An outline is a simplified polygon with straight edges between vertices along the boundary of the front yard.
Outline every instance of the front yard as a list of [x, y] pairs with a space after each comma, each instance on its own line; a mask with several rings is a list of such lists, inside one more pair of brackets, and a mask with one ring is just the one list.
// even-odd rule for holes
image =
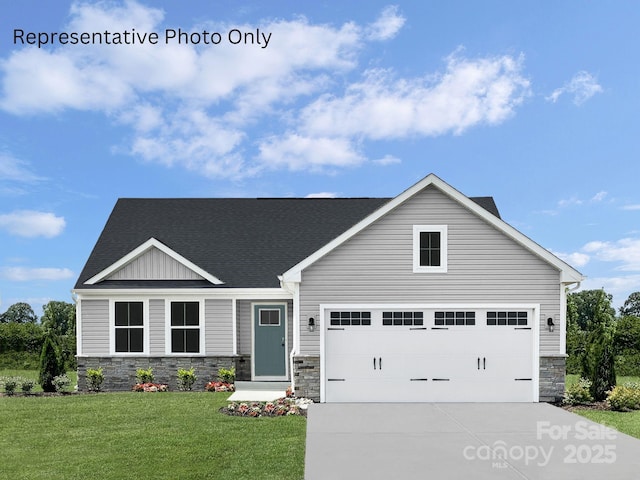
[[0, 477], [16, 479], [82, 479], [89, 478], [112, 479], [201, 479], [206, 478], [227, 479], [299, 479], [303, 478], [306, 421], [303, 417], [255, 418], [232, 417], [219, 413], [219, 408], [227, 405], [228, 393], [208, 393], [202, 392], [170, 393], [125, 393], [89, 394], [55, 397], [0, 397], [0, 450], [2, 454]]

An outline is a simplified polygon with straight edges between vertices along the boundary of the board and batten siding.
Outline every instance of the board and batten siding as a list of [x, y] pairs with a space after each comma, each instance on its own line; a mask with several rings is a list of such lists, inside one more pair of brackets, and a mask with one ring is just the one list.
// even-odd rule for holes
[[[430, 185], [304, 270], [300, 287], [301, 354], [318, 354], [320, 331], [309, 332], [305, 327], [307, 317], [319, 317], [319, 304], [388, 303], [510, 304], [539, 304], [541, 319], [551, 317], [558, 320], [560, 313], [560, 278], [559, 271], [449, 197], [434, 186]], [[448, 273], [413, 273], [413, 225], [448, 225]], [[540, 321], [540, 356], [560, 353], [560, 327], [550, 334], [546, 327], [546, 321]]]
[[233, 347], [232, 300], [228, 299], [207, 299], [205, 302], [205, 315], [204, 313], [206, 353], [208, 355], [233, 355]]
[[106, 280], [200, 280], [204, 278], [157, 248], [153, 247], [109, 276]]
[[293, 304], [291, 300], [237, 300], [237, 352], [241, 355], [252, 355], [252, 342], [251, 335], [252, 329], [251, 325], [252, 319], [251, 305], [255, 303], [265, 304], [282, 303], [287, 302], [287, 331], [289, 346], [290, 350], [293, 346]]
[[82, 328], [82, 355], [87, 356], [109, 356], [109, 301], [105, 299], [95, 300], [83, 300], [81, 302]]
[[149, 354], [153, 356], [160, 356], [165, 354], [165, 299], [149, 299], [149, 325], [148, 329], [149, 339]]

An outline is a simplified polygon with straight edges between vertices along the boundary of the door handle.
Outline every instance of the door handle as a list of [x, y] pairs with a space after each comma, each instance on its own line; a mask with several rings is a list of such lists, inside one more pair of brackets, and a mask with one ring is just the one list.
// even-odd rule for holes
[[486, 369], [486, 357], [483, 357], [483, 369]]
[[477, 360], [477, 369], [480, 370], [480, 357], [478, 357]]
[[373, 362], [374, 370], [376, 370], [376, 359], [377, 358], [373, 357]]
[[285, 337], [282, 337], [281, 345], [284, 346], [285, 346]]
[[379, 361], [379, 369], [382, 370], [382, 360], [380, 356]]

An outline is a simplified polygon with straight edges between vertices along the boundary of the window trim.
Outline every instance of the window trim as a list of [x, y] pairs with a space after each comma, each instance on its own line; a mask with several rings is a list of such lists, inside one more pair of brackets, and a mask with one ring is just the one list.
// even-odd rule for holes
[[[114, 297], [109, 299], [109, 346], [110, 356], [149, 356], [150, 347], [149, 346], [149, 299]], [[143, 323], [142, 327], [143, 335], [143, 348], [142, 352], [117, 352], [115, 347], [116, 339], [115, 310], [115, 304], [120, 302], [135, 303], [133, 302], [142, 303], [143, 313]], [[121, 327], [124, 328], [131, 328], [129, 327]]]
[[[446, 273], [448, 269], [448, 225], [413, 225], [413, 273]], [[440, 234], [440, 266], [426, 266], [420, 265], [420, 233], [424, 232], [436, 232]]]
[[[197, 357], [206, 355], [206, 335], [205, 326], [206, 322], [205, 315], [205, 302], [203, 298], [185, 297], [165, 297], [165, 353], [167, 356], [184, 357]], [[199, 352], [172, 352], [172, 331], [174, 327], [171, 324], [171, 304], [175, 302], [194, 302], [198, 303], [198, 312], [199, 326], [177, 326], [174, 328], [184, 328], [199, 329], [200, 333], [199, 338]]]

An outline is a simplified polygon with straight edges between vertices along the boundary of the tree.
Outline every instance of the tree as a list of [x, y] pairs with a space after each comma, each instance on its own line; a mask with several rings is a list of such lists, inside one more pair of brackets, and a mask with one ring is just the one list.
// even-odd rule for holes
[[605, 399], [608, 391], [616, 385], [614, 335], [614, 319], [615, 311], [610, 306], [611, 296], [600, 290], [595, 292], [593, 299], [595, 300], [591, 308], [593, 314], [586, 324], [586, 333], [587, 337], [585, 351], [582, 357], [582, 376], [592, 382], [591, 393], [595, 401], [601, 401]]
[[636, 316], [624, 316], [616, 321], [616, 329], [614, 338], [617, 350], [621, 353], [627, 351], [631, 351], [640, 352], [640, 317]]
[[572, 296], [570, 294], [567, 298], [567, 321], [566, 344], [566, 349], [568, 356], [566, 364], [567, 373], [574, 374], [579, 374], [581, 370], [581, 366], [582, 358], [585, 352], [586, 344], [586, 332], [579, 327], [578, 322], [578, 315], [576, 306]]
[[57, 391], [53, 382], [54, 378], [65, 373], [64, 366], [56, 345], [51, 336], [47, 336], [45, 339], [42, 350], [40, 360], [39, 382], [44, 392], [54, 392]]
[[613, 318], [616, 312], [611, 305], [612, 299], [612, 295], [608, 294], [602, 290], [584, 290], [579, 292], [571, 293], [568, 296], [575, 306], [576, 312], [576, 320], [581, 330], [587, 330], [589, 321], [595, 317], [597, 307], [605, 310], [607, 314]]
[[61, 301], [50, 301], [43, 307], [44, 313], [41, 319], [41, 324], [45, 330], [59, 336], [66, 335], [75, 335], [76, 312], [75, 305], [73, 304]]
[[634, 292], [633, 294], [632, 292], [619, 310], [620, 316], [624, 317], [627, 316], [631, 316], [640, 317], [640, 292]]
[[20, 302], [12, 305], [2, 314], [0, 314], [0, 323], [37, 323], [37, 317], [32, 308], [28, 303]]

